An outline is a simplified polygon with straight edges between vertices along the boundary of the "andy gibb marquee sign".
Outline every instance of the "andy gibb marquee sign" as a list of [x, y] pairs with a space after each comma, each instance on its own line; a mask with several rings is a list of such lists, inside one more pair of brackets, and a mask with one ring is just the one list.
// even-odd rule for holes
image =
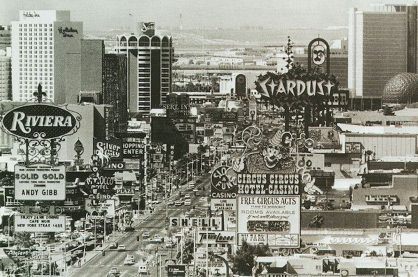
[[[66, 192], [65, 187], [65, 176], [66, 174], [64, 165], [59, 165], [57, 155], [64, 137], [74, 134], [79, 129], [80, 125], [81, 117], [78, 113], [68, 110], [66, 106], [58, 106], [42, 103], [42, 96], [46, 95], [42, 90], [42, 86], [38, 85], [38, 91], [33, 95], [37, 96], [39, 104], [28, 104], [21, 106], [15, 107], [4, 114], [0, 114], [1, 121], [3, 130], [14, 137], [19, 143], [19, 149], [26, 156], [25, 163], [16, 165], [15, 170], [15, 199], [26, 201], [49, 201], [64, 200]], [[22, 215], [16, 215], [15, 220], [15, 232], [61, 232], [65, 230], [65, 216], [61, 216], [49, 215], [38, 222], [39, 215], [30, 213], [30, 206], [25, 209], [30, 214]]]

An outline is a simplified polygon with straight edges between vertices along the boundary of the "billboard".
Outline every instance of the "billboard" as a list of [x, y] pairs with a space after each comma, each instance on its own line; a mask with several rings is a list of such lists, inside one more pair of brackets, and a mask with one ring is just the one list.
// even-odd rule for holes
[[65, 222], [66, 218], [65, 216], [43, 215], [15, 215], [15, 231], [18, 232], [40, 233], [41, 232], [64, 232], [66, 226]]
[[300, 191], [299, 189], [299, 185], [301, 181], [300, 175], [296, 173], [283, 174], [275, 173], [238, 173], [236, 178], [238, 186], [238, 194], [263, 195], [299, 195]]
[[[261, 238], [257, 237], [257, 239], [262, 239], [267, 242], [268, 245], [277, 247], [296, 248], [300, 246], [300, 195], [289, 196], [263, 195], [239, 195], [237, 199], [237, 233], [240, 234], [239, 239], [248, 238], [248, 235], [261, 235]], [[252, 240], [246, 241], [250, 243]]]
[[66, 136], [73, 134], [79, 129], [81, 117], [73, 112], [66, 109], [66, 106], [61, 107], [48, 104], [37, 103], [17, 107], [7, 112], [2, 118], [2, 126], [5, 131], [15, 137], [33, 140], [44, 140]]
[[361, 142], [346, 142], [345, 145], [345, 153], [356, 154], [361, 154], [363, 149]]
[[167, 265], [167, 273], [168, 277], [185, 277], [186, 275], [186, 266], [184, 265], [180, 265], [176, 264], [178, 265]]
[[236, 210], [236, 199], [212, 199], [210, 200], [211, 210], [213, 210], [234, 211]]
[[43, 164], [34, 164], [29, 166], [23, 165], [15, 165], [15, 200], [65, 200], [66, 190], [65, 188], [66, 184], [66, 174], [64, 165], [54, 166]]
[[201, 244], [234, 244], [235, 242], [235, 232], [225, 231], [199, 231], [198, 230], [196, 243]]
[[89, 199], [86, 199], [85, 204], [85, 209], [89, 214], [93, 215], [94, 213], [99, 214], [105, 211], [107, 217], [114, 217], [115, 215], [115, 200], [113, 199], [108, 199], [104, 202], [100, 203], [99, 202], [97, 206], [93, 201], [89, 201]]
[[198, 218], [176, 217], [171, 217], [169, 220], [169, 227], [195, 227], [206, 228], [210, 228], [213, 230], [222, 230], [222, 218], [220, 217], [214, 217]]
[[123, 158], [130, 159], [138, 159], [143, 157], [144, 153], [144, 147], [145, 147], [143, 143], [135, 141], [124, 141], [122, 144], [122, 152]]
[[122, 144], [120, 139], [113, 138], [107, 139], [102, 139], [94, 138], [94, 153], [99, 156], [103, 156], [108, 159], [121, 159], [122, 157]]
[[237, 192], [237, 187], [234, 176], [236, 175], [231, 167], [224, 166], [219, 167], [215, 168], [211, 175], [211, 195], [212, 199], [235, 199]]
[[296, 154], [292, 154], [292, 156], [296, 161], [297, 166], [299, 169], [302, 168], [306, 170], [310, 170], [320, 168], [318, 169], [323, 169], [325, 165], [325, 158], [324, 154], [320, 154], [316, 153], [312, 154], [313, 153], [298, 153]]

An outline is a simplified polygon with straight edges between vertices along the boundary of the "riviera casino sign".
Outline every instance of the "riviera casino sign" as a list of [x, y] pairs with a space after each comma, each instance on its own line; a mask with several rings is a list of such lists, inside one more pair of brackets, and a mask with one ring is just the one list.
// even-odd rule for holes
[[46, 104], [30, 104], [28, 105], [20, 106], [9, 111], [2, 117], [2, 126], [8, 133], [16, 137], [34, 140], [44, 140], [62, 137], [73, 134], [78, 130], [80, 123], [80, 116], [73, 113], [63, 107]]

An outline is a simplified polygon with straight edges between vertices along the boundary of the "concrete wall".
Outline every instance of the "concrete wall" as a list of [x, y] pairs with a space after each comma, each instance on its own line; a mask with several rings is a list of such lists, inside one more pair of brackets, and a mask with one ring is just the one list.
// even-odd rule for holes
[[353, 134], [345, 133], [346, 142], [360, 142], [363, 146], [365, 150], [369, 150], [374, 151], [377, 159], [381, 157], [388, 156], [404, 157], [405, 156], [415, 156], [417, 149], [417, 135], [383, 134]]
[[309, 224], [313, 218], [318, 215], [323, 216], [323, 223], [319, 229], [330, 228], [339, 228], [354, 229], [358, 228], [362, 229], [377, 228], [379, 212], [373, 211], [349, 211], [345, 210], [333, 211], [317, 211], [303, 210], [301, 213], [301, 229], [315, 229], [309, 226]]

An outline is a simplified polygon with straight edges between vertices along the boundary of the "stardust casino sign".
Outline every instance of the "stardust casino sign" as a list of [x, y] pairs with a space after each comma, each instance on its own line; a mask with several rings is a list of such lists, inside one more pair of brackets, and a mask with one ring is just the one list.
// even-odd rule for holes
[[283, 74], [279, 74], [271, 72], [267, 72], [266, 74], [259, 77], [258, 81], [256, 81], [256, 88], [262, 99], [267, 99], [279, 106], [293, 104], [299, 100], [306, 101], [306, 103], [315, 102], [321, 102], [326, 101], [331, 98], [333, 94], [337, 92], [338, 83], [333, 75], [328, 75], [323, 73], [312, 71], [308, 71], [300, 66], [292, 69], [287, 73]]
[[74, 134], [79, 129], [81, 116], [73, 112], [66, 109], [66, 107], [61, 107], [48, 104], [29, 104], [27, 105], [17, 107], [7, 112], [2, 118], [2, 125], [6, 132], [16, 137], [24, 139], [35, 140], [44, 140], [58, 138]]

